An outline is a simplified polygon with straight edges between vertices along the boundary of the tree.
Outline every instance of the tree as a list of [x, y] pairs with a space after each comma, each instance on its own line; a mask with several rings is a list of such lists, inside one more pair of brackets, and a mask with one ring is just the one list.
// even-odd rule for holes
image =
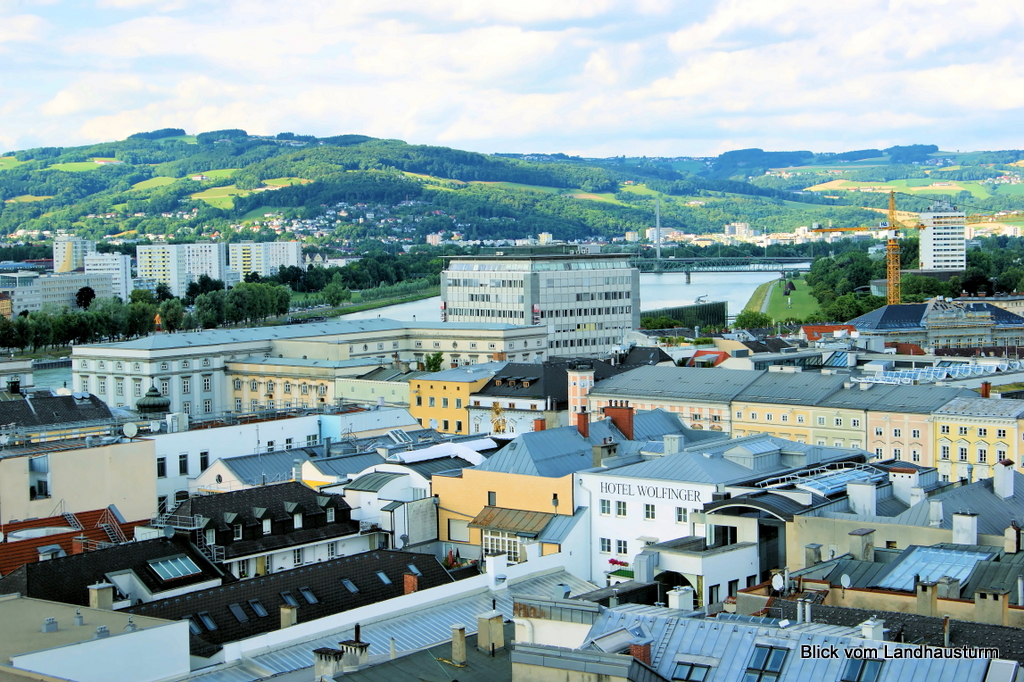
[[80, 288], [76, 294], [76, 305], [82, 309], [88, 309], [93, 300], [96, 298], [96, 293], [90, 286], [85, 286]]
[[184, 319], [184, 307], [179, 299], [172, 299], [163, 302], [159, 307], [159, 313], [161, 317], [161, 322], [163, 330], [172, 333], [182, 328]]
[[750, 310], [745, 310], [738, 315], [733, 326], [739, 329], [749, 329], [769, 327], [773, 325], [773, 319], [768, 314]]
[[196, 298], [195, 307], [195, 315], [200, 326], [205, 329], [215, 328], [223, 324], [225, 317], [225, 303], [226, 295], [223, 290], [215, 290], [208, 293], [201, 294]]
[[156, 289], [156, 298], [158, 302], [163, 302], [175, 298], [168, 284], [162, 282], [157, 284]]
[[442, 351], [437, 352], [426, 356], [425, 366], [426, 372], [436, 372], [441, 370], [444, 356]]
[[156, 298], [153, 293], [145, 289], [135, 289], [130, 292], [128, 302], [133, 304], [138, 303], [150, 305], [153, 305], [157, 303]]
[[14, 321], [14, 334], [13, 338], [14, 346], [23, 351], [27, 346], [31, 344], [33, 337], [32, 323], [28, 316], [24, 316], [18, 315]]

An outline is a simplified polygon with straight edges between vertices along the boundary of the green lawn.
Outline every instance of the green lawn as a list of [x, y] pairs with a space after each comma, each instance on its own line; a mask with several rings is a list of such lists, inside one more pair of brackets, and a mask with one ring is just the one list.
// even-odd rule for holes
[[506, 189], [511, 189], [532, 191], [544, 193], [555, 194], [567, 191], [573, 191], [560, 188], [509, 182], [497, 182], [471, 181], [470, 184], [479, 184]]
[[260, 206], [249, 211], [242, 215], [240, 219], [244, 221], [251, 220], [259, 220], [263, 219], [266, 213], [280, 213], [280, 208], [268, 206]]
[[201, 192], [191, 195], [191, 198], [205, 201], [212, 206], [223, 209], [229, 209], [233, 207], [233, 202], [232, 197], [237, 196], [246, 196], [252, 192], [249, 190], [241, 190], [232, 185], [211, 188]]
[[797, 289], [791, 294], [792, 308], [788, 307], [789, 301], [783, 294], [784, 289], [781, 281], [776, 281], [769, 294], [769, 301], [767, 312], [774, 320], [782, 320], [793, 317], [803, 320], [820, 309], [817, 301], [810, 293], [809, 287], [803, 279], [793, 280]]
[[5, 170], [10, 169], [16, 167], [20, 165], [25, 162], [18, 161], [15, 157], [0, 157], [0, 170]]
[[100, 166], [92, 161], [87, 161], [85, 162], [74, 162], [57, 164], [49, 166], [48, 169], [71, 172], [81, 172], [94, 170], [100, 167]]
[[180, 136], [175, 136], [163, 138], [160, 138], [160, 141], [170, 140], [171, 141], [180, 141], [184, 142], [188, 144], [197, 144], [196, 137], [193, 135], [182, 135]]
[[8, 202], [14, 203], [15, 202], [31, 202], [40, 201], [52, 198], [52, 196], [21, 195], [8, 200]]
[[200, 173], [212, 179], [228, 178], [240, 169], [234, 168], [230, 168], [228, 169], [218, 169], [210, 170]]
[[263, 181], [265, 186], [276, 186], [281, 187], [302, 184], [308, 184], [314, 181], [296, 177], [283, 177], [281, 178], [277, 178], [265, 180]]
[[141, 190], [154, 188], [171, 184], [177, 181], [175, 178], [165, 177], [154, 177], [147, 180], [134, 184], [133, 189]]

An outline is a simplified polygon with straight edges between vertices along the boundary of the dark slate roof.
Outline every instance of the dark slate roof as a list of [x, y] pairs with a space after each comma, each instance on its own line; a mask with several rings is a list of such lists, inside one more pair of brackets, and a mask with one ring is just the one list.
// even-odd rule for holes
[[[847, 377], [839, 375], [825, 375], [811, 372], [777, 373], [772, 372], [760, 375], [734, 396], [733, 401], [800, 404], [805, 405], [817, 405], [841, 388]], [[709, 371], [720, 372], [724, 370], [714, 369]]]
[[84, 399], [77, 399], [70, 395], [41, 395], [37, 393], [28, 398], [0, 401], [0, 424], [16, 424], [20, 427], [47, 427], [57, 425], [113, 419], [108, 406], [97, 396], [90, 394]]
[[[126, 570], [132, 570], [151, 593], [158, 593], [215, 579], [234, 580], [230, 575], [225, 575], [182, 535], [170, 539], [162, 538], [124, 544], [104, 549], [24, 565], [0, 579], [0, 593], [7, 594], [16, 592], [28, 597], [85, 606], [89, 604], [88, 586], [100, 582], [107, 582], [106, 574]], [[150, 561], [183, 554], [187, 556], [203, 571], [198, 574], [168, 581], [162, 581], [149, 565]]]
[[878, 330], [882, 331], [889, 330], [922, 328], [922, 320], [928, 304], [920, 304], [892, 304], [883, 306], [875, 310], [855, 318], [848, 322], [859, 330]]
[[[280, 607], [286, 604], [282, 592], [290, 592], [298, 604], [298, 622], [303, 623], [400, 596], [404, 593], [404, 574], [410, 572], [409, 563], [419, 569], [418, 586], [421, 590], [455, 581], [432, 555], [396, 551], [376, 550], [313, 564], [308, 566], [157, 601], [127, 609], [128, 612], [171, 620], [178, 620], [204, 612], [210, 615], [217, 627], [212, 632], [195, 620], [201, 631], [191, 642], [192, 654], [209, 656], [224, 644], [280, 629]], [[268, 615], [264, 617], [257, 616], [249, 600], [259, 600]], [[247, 620], [240, 623], [229, 607], [236, 603]], [[310, 604], [299, 590], [308, 587], [316, 603]], [[353, 594], [342, 582], [343, 578], [351, 581], [359, 591]], [[382, 571], [391, 582], [386, 585], [377, 574]]]
[[626, 355], [623, 360], [623, 364], [630, 365], [656, 365], [662, 362], [674, 362], [672, 358], [659, 347], [645, 347], [638, 346], [631, 349]]
[[[247, 526], [260, 524], [267, 516], [274, 521], [291, 522], [294, 513], [301, 511], [306, 517], [325, 514], [324, 509], [331, 507], [341, 510], [350, 509], [343, 497], [335, 495], [321, 495], [301, 482], [286, 482], [222, 493], [190, 497], [175, 508], [174, 514], [178, 516], [191, 516], [198, 515], [209, 519], [213, 525], [206, 525], [225, 531], [231, 529], [233, 523], [242, 523]], [[225, 514], [235, 514], [235, 519], [229, 523], [225, 518]], [[256, 509], [266, 510], [258, 518], [255, 514]]]
[[[816, 605], [811, 609], [814, 622], [851, 627], [856, 627], [873, 616], [885, 621], [888, 641], [925, 644], [938, 647], [944, 647], [943, 618], [889, 611], [857, 609], [832, 606]], [[1024, 663], [1024, 629], [950, 619], [950, 646], [957, 648], [998, 646], [1001, 658]], [[796, 622], [796, 601], [775, 598], [769, 605], [769, 612], [773, 617], [781, 613], [782, 617]]]
[[[452, 649], [449, 643], [442, 644], [353, 672], [345, 673], [343, 677], [346, 682], [396, 682], [405, 680], [420, 682], [451, 682], [454, 678], [461, 682], [512, 682], [512, 667], [510, 659], [510, 646], [497, 650], [493, 656], [477, 649], [477, 634], [466, 636], [466, 666], [457, 668], [447, 662], [452, 659]], [[515, 625], [510, 623], [505, 625], [505, 642], [512, 642], [515, 637]]]
[[[567, 371], [569, 367], [575, 364], [576, 360], [550, 360], [542, 364], [532, 363], [508, 363], [486, 384], [477, 391], [475, 395], [515, 398], [534, 398], [540, 401], [550, 397], [557, 407], [566, 404], [568, 399], [568, 386]], [[599, 360], [586, 360], [595, 372], [595, 382], [623, 373], [627, 368], [610, 364]], [[524, 387], [521, 379], [530, 379], [528, 387]], [[509, 378], [520, 379], [509, 386]]]

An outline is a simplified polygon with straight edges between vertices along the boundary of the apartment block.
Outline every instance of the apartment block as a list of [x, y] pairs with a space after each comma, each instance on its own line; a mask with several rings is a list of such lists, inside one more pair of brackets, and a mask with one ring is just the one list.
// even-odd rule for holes
[[58, 273], [69, 272], [83, 268], [86, 255], [96, 252], [95, 242], [70, 236], [54, 238], [53, 248], [54, 271]]
[[141, 246], [137, 247], [138, 271], [139, 278], [149, 278], [168, 285], [175, 296], [184, 296], [189, 283], [196, 280], [202, 275], [229, 283], [226, 245], [222, 243], [204, 242], [191, 244], [162, 244]]
[[298, 242], [247, 242], [229, 244], [229, 266], [231, 270], [239, 273], [242, 278], [253, 272], [263, 277], [276, 274], [281, 267], [302, 267], [302, 245]]
[[104, 254], [92, 253], [86, 255], [84, 261], [85, 273], [92, 274], [110, 275], [112, 295], [119, 297], [122, 301], [127, 302], [133, 287], [133, 283], [131, 275], [131, 257], [127, 255], [110, 253]]

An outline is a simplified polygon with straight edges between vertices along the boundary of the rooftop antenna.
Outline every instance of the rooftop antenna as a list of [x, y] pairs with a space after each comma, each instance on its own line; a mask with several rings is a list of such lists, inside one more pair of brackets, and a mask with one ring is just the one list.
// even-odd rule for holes
[[660, 209], [660, 197], [656, 197], [656, 257], [660, 263], [661, 255], [661, 242]]

